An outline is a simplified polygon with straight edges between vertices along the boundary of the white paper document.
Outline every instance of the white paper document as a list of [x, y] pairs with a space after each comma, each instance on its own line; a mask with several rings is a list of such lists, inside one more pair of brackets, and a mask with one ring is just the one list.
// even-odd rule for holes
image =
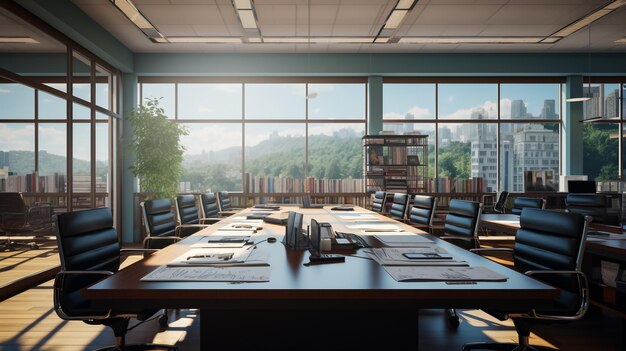
[[397, 281], [411, 281], [415, 282], [424, 281], [457, 281], [477, 282], [482, 281], [501, 282], [506, 281], [508, 277], [492, 271], [483, 267], [428, 267], [406, 266], [383, 266], [386, 271]]
[[215, 267], [211, 266], [205, 267], [194, 266], [188, 267], [172, 267], [162, 266], [143, 277], [140, 281], [178, 281], [201, 282], [267, 282], [270, 280], [271, 266], [243, 266]]
[[608, 233], [603, 233], [597, 232], [597, 234], [588, 233], [587, 237], [587, 241], [596, 241], [615, 240], [626, 240], [626, 235], [622, 234]]
[[255, 221], [236, 222], [230, 223], [224, 226], [219, 228], [220, 231], [252, 231], [261, 230], [263, 221], [261, 220], [253, 220]]
[[234, 266], [267, 265], [268, 254], [262, 250], [256, 249], [252, 246], [238, 248], [193, 248], [170, 262], [166, 266], [171, 267], [208, 266]]
[[362, 221], [366, 220], [369, 221], [380, 221], [381, 219], [375, 215], [368, 213], [358, 213], [354, 214], [350, 213], [351, 214], [344, 214], [338, 215], [339, 218], [343, 220], [347, 220]]
[[[203, 248], [201, 247], [210, 248], [240, 248], [247, 244], [250, 239], [250, 235], [211, 235], [207, 236], [203, 236], [200, 240], [190, 246], [193, 248]], [[248, 234], [250, 232], [243, 232]], [[226, 232], [229, 233], [235, 233], [233, 232]]]
[[468, 262], [454, 260], [452, 256], [448, 254], [446, 250], [436, 246], [431, 247], [413, 248], [372, 248], [367, 254], [375, 261], [381, 265], [408, 266], [468, 266]]
[[408, 233], [406, 234], [399, 234], [396, 232], [379, 232], [374, 236], [386, 246], [391, 247], [410, 247], [422, 244], [435, 244], [432, 240], [425, 236], [424, 235]]
[[392, 223], [356, 223], [345, 226], [350, 229], [355, 229], [362, 230], [365, 232], [394, 232], [392, 231], [398, 232], [405, 231], [397, 225]]

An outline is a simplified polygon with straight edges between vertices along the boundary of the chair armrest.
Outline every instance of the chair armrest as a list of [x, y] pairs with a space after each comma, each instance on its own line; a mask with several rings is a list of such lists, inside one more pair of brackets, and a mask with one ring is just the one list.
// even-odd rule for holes
[[512, 254], [514, 253], [514, 250], [510, 248], [473, 248], [475, 249], [471, 249], [468, 251], [475, 253], [494, 252], [508, 252]]
[[128, 249], [120, 249], [120, 253], [128, 253], [132, 252], [143, 253], [152, 253], [158, 251], [158, 249], [137, 248], [136, 248], [132, 248]]
[[209, 224], [180, 224], [182, 225], [177, 225], [175, 229], [175, 235], [179, 237], [180, 237], [180, 233], [182, 229], [187, 228], [206, 228], [210, 226]]
[[235, 214], [242, 210], [243, 209], [230, 209], [232, 210], [224, 211], [220, 211], [219, 214], [220, 216], [227, 217]]
[[445, 236], [441, 236], [438, 238], [446, 241], [451, 240], [477, 240], [475, 239], [477, 238], [468, 236], [448, 235], [443, 235]]
[[113, 275], [114, 273], [110, 271], [59, 271], [55, 277], [54, 286], [54, 293], [53, 300], [55, 312], [64, 320], [81, 320], [92, 319], [96, 320], [101, 319], [107, 319], [111, 317], [112, 313], [111, 309], [104, 315], [75, 316], [66, 315], [61, 306], [61, 298], [63, 291], [64, 281], [65, 277], [73, 275], [78, 276], [95, 275], [105, 277]]
[[202, 218], [199, 220], [201, 224], [210, 223], [210, 224], [214, 224], [222, 220], [224, 218], [220, 218], [209, 217], [205, 218]]
[[589, 306], [589, 292], [588, 281], [585, 274], [583, 272], [575, 270], [548, 270], [544, 271], [533, 270], [523, 273], [527, 276], [565, 274], [576, 275], [578, 278], [580, 295], [581, 299], [579, 308], [575, 314], [571, 316], [551, 315], [546, 315], [539, 313], [534, 309], [531, 312], [531, 317], [539, 319], [554, 320], [567, 320], [571, 321], [580, 319], [584, 316]]
[[183, 239], [177, 236], [149, 236], [143, 239], [143, 246], [145, 250], [150, 250], [154, 252], [158, 251], [160, 249], [149, 249], [149, 243], [152, 241], [172, 241], [173, 243], [181, 240]]

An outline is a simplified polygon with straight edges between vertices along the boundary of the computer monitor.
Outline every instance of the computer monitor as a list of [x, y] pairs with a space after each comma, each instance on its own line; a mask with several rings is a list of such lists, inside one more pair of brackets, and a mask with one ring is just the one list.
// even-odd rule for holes
[[284, 243], [288, 248], [294, 249], [298, 249], [302, 244], [302, 231], [303, 217], [302, 213], [295, 212], [290, 210], [288, 214], [287, 224], [285, 232]]
[[568, 183], [568, 192], [571, 193], [596, 193], [596, 183], [595, 181], [583, 180], [569, 180]]

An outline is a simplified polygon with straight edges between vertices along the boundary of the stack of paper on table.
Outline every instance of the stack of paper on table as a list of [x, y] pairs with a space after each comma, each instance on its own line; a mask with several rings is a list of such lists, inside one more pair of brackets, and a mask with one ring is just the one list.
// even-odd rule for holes
[[380, 218], [375, 215], [371, 213], [365, 212], [353, 212], [349, 213], [343, 213], [337, 216], [341, 219], [344, 220], [365, 221], [363, 220], [372, 221], [380, 221]]
[[219, 228], [219, 231], [250, 231], [254, 232], [257, 230], [261, 230], [263, 221], [261, 220], [250, 220], [252, 221], [238, 222], [233, 222]]
[[142, 281], [176, 281], [199, 282], [267, 282], [270, 280], [271, 266], [229, 266], [225, 267], [205, 266], [173, 267], [162, 266], [140, 279]]
[[377, 232], [374, 237], [386, 246], [391, 247], [411, 247], [429, 245], [434, 245], [433, 241], [427, 237], [423, 235], [410, 233], [403, 234], [399, 234], [396, 232]]
[[[396, 248], [371, 248], [368, 254], [373, 260], [384, 266], [388, 265], [411, 266], [468, 266], [467, 262], [463, 261], [455, 261], [451, 255], [443, 248], [436, 246], [432, 246], [430, 247]], [[404, 254], [418, 254], [426, 256], [424, 257], [430, 256], [430, 258], [411, 259], [404, 256]]]
[[[243, 235], [232, 235], [232, 233], [238, 233], [234, 231], [229, 231], [221, 232], [217, 231], [214, 235], [203, 236], [195, 243], [190, 246], [193, 248], [203, 247], [228, 248], [240, 248], [249, 243], [251, 236], [248, 234], [251, 232], [243, 232], [242, 231]], [[227, 235], [218, 235], [226, 232]]]
[[262, 250], [254, 249], [254, 245], [240, 248], [192, 248], [166, 265], [169, 267], [209, 266], [255, 266], [268, 264], [268, 254]]
[[365, 232], [394, 232], [392, 231], [398, 232], [405, 231], [397, 225], [393, 223], [379, 223], [373, 222], [375, 223], [362, 222], [364, 223], [358, 223], [347, 225], [345, 226], [350, 229], [355, 229], [362, 230]]
[[386, 271], [397, 281], [412, 281], [416, 282], [420, 281], [463, 282], [501, 282], [506, 281], [508, 277], [492, 271], [483, 267], [427, 267], [405, 266], [383, 266]]

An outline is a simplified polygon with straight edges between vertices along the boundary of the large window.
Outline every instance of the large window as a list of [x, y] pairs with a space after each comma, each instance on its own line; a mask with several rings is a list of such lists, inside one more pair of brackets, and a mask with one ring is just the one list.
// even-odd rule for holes
[[[558, 190], [559, 162], [560, 98], [561, 83], [424, 83], [396, 82], [392, 80], [383, 84], [383, 131], [399, 134], [419, 133], [429, 135], [429, 181], [428, 191], [476, 193], [502, 191]], [[548, 184], [536, 184], [541, 181]], [[534, 179], [534, 184], [528, 182]]]
[[184, 123], [190, 134], [182, 138], [185, 149], [183, 164], [184, 172], [179, 188], [180, 192], [213, 192], [223, 190], [250, 193], [297, 193], [301, 192], [340, 193], [363, 191], [361, 138], [366, 131], [366, 82], [294, 82], [264, 81], [251, 83], [210, 81], [193, 83], [160, 81], [150, 78], [140, 84], [141, 96], [161, 98], [163, 108], [172, 112], [168, 117]]

